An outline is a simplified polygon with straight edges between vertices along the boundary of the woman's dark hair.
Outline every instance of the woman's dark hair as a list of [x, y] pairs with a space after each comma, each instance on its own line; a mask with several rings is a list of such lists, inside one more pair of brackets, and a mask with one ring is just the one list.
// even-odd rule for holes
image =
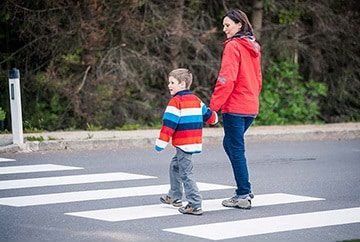
[[243, 11], [236, 9], [232, 10], [230, 10], [223, 16], [222, 20], [226, 17], [228, 17], [233, 21], [236, 23], [241, 23], [241, 28], [240, 32], [246, 32], [244, 33], [251, 32], [249, 33], [253, 34], [253, 28], [249, 21], [247, 16]]

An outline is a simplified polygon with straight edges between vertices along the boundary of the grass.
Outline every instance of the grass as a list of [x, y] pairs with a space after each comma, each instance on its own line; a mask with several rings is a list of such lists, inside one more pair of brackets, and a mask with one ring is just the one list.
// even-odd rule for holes
[[26, 139], [28, 141], [37, 141], [41, 142], [45, 140], [43, 136], [27, 136]]

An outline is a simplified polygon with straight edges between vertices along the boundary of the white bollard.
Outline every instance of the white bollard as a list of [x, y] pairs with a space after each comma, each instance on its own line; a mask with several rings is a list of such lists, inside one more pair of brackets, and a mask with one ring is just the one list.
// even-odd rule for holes
[[11, 115], [12, 125], [13, 143], [16, 144], [23, 144], [23, 133], [22, 112], [21, 100], [20, 87], [20, 77], [19, 70], [15, 68], [13, 68], [13, 69], [9, 71], [9, 89], [10, 99]]

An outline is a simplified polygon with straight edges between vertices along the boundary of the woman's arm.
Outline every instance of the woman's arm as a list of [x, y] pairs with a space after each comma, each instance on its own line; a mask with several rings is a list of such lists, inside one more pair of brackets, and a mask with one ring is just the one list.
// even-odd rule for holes
[[222, 57], [221, 66], [216, 83], [215, 88], [210, 101], [210, 108], [215, 111], [218, 111], [228, 99], [233, 90], [234, 86], [238, 73], [240, 62], [240, 52], [237, 46], [236, 41], [230, 41], [225, 44]]

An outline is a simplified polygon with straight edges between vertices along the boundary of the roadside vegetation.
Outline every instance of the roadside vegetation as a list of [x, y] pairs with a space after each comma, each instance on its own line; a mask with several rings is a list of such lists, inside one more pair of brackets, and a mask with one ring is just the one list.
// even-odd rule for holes
[[[171, 69], [178, 67], [187, 67], [193, 71], [195, 79], [192, 90], [208, 103], [214, 86], [219, 67], [224, 36], [222, 29], [221, 17], [229, 8], [240, 8], [248, 14], [255, 30], [255, 34], [262, 47], [263, 89], [261, 96], [261, 110], [255, 124], [262, 125], [349, 122], [360, 121], [360, 47], [359, 43], [360, 6], [356, 0], [321, 0], [317, 1], [285, 0], [264, 0], [224, 1], [220, 0], [140, 1], [111, 0], [67, 1], [49, 0], [45, 1], [1, 0], [0, 8], [0, 106], [5, 113], [9, 114], [8, 71], [16, 66], [20, 71], [24, 126], [25, 132], [86, 129], [91, 131], [107, 129], [128, 130], [159, 127], [163, 110], [169, 98], [166, 76]], [[10, 130], [10, 116], [6, 115], [3, 129]]]

